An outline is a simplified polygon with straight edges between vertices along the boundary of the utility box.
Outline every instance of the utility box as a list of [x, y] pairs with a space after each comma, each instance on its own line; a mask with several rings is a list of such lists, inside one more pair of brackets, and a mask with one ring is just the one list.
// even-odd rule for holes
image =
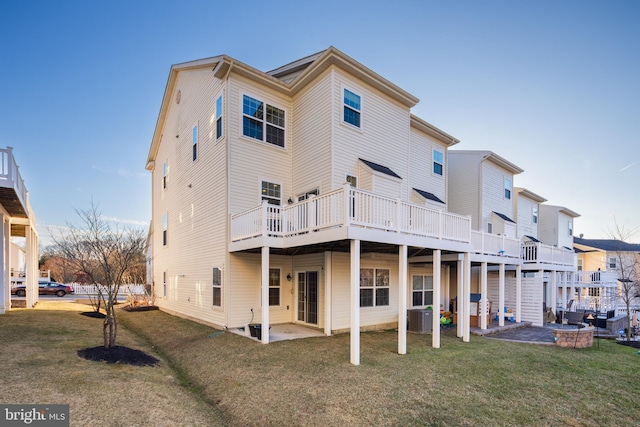
[[425, 334], [432, 333], [433, 321], [433, 311], [424, 309], [412, 309], [408, 311], [408, 331], [413, 332]]

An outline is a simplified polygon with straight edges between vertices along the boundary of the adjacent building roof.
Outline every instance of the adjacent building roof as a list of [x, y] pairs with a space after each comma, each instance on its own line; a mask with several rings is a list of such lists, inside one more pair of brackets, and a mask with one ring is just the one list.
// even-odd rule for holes
[[630, 252], [636, 252], [640, 253], [640, 244], [629, 243], [622, 241], [614, 239], [585, 239], [577, 237], [574, 237], [574, 244], [576, 244], [592, 248], [596, 250], [606, 251], [613, 252], [617, 251]]
[[414, 188], [412, 189], [415, 191], [421, 196], [426, 199], [434, 201], [440, 203], [445, 204], [445, 202], [440, 199], [432, 193], [421, 190]]
[[401, 177], [394, 172], [389, 168], [385, 166], [359, 158], [360, 161], [373, 170], [396, 178], [402, 179]]
[[514, 191], [515, 191], [520, 195], [524, 196], [534, 201], [539, 203], [543, 203], [547, 201], [548, 200], [527, 189], [520, 187], [514, 187]]

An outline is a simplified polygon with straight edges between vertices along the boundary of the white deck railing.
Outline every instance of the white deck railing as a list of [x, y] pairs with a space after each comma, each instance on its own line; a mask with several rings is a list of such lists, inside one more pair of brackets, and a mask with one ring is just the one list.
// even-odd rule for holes
[[8, 147], [0, 150], [0, 186], [2, 187], [14, 189], [21, 203], [27, 212], [31, 209], [27, 205], [27, 191], [12, 152], [13, 148], [12, 147]]
[[577, 265], [575, 252], [563, 248], [547, 245], [537, 242], [526, 242], [522, 244], [522, 260], [526, 263], [541, 263], [573, 266]]
[[263, 235], [284, 238], [330, 228], [349, 225], [386, 231], [468, 243], [470, 239], [470, 218], [468, 217], [408, 203], [352, 188], [347, 185], [340, 189], [296, 203], [286, 206], [274, 206], [267, 203], [231, 217], [231, 241], [234, 242]]
[[578, 271], [574, 273], [574, 278], [575, 286], [596, 288], [603, 287], [618, 287], [618, 274], [614, 271]]
[[498, 255], [513, 258], [519, 258], [520, 254], [520, 249], [521, 243], [519, 239], [509, 238], [508, 236], [485, 233], [481, 231], [473, 230], [471, 233], [471, 242], [476, 253], [491, 255]]

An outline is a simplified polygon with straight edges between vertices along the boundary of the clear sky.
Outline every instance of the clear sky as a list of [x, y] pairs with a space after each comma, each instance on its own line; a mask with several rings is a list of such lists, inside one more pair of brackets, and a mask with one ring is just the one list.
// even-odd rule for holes
[[525, 170], [513, 182], [548, 199], [548, 203], [564, 206], [582, 215], [575, 222], [575, 233], [590, 238], [605, 238], [614, 221], [633, 229], [640, 221], [640, 1], [539, 0], [533, 1], [374, 1], [238, 1], [190, 0], [172, 1], [124, 0], [97, 1], [1, 0], [0, 5], [0, 147], [12, 146], [37, 219], [41, 243], [48, 243], [47, 229], [80, 221], [74, 209], [87, 209], [94, 200], [105, 216], [147, 227], [151, 216], [150, 174], [144, 167], [171, 64], [225, 54], [266, 72], [332, 45], [422, 100], [412, 112], [462, 141], [454, 149], [491, 150]]

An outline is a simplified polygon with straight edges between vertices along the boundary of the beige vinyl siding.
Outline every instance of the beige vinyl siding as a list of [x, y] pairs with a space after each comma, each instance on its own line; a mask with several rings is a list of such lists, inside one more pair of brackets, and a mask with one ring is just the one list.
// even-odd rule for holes
[[478, 154], [472, 153], [460, 153], [453, 151], [449, 151], [448, 160], [448, 177], [449, 181], [448, 190], [448, 207], [449, 211], [463, 215], [467, 215], [471, 216], [472, 223], [471, 225], [473, 229], [486, 231], [486, 227], [482, 230], [482, 223], [480, 220], [480, 205], [482, 198], [482, 189], [481, 182], [482, 178], [480, 174], [479, 163], [481, 158]]
[[[231, 214], [242, 212], [257, 206], [261, 203], [260, 188], [261, 179], [282, 185], [282, 199], [284, 203], [291, 194], [291, 133], [292, 113], [291, 102], [277, 93], [266, 90], [253, 84], [250, 80], [233, 75], [229, 78], [228, 112], [229, 166], [229, 186], [230, 210]], [[285, 148], [280, 147], [242, 135], [242, 100], [244, 93], [261, 101], [285, 110]]]
[[[446, 204], [447, 202], [447, 188], [446, 177], [448, 173], [448, 151], [446, 145], [436, 142], [434, 139], [414, 128], [411, 128], [410, 135], [409, 158], [409, 168], [408, 185], [412, 200], [420, 200], [425, 203], [424, 199], [415, 199], [415, 193], [411, 188], [415, 188], [432, 193]], [[440, 151], [444, 154], [443, 175], [441, 176], [433, 173], [433, 152], [434, 148]], [[431, 205], [446, 209], [446, 205], [438, 204]]]
[[[410, 118], [409, 109], [392, 100], [375, 89], [350, 77], [336, 68], [332, 70], [333, 115], [333, 150], [332, 154], [333, 170], [333, 189], [341, 186], [345, 181], [345, 174], [357, 176], [361, 185], [361, 178], [358, 174], [359, 158], [386, 166], [403, 178], [400, 197], [404, 200], [408, 200], [408, 195], [406, 178], [408, 174], [408, 153]], [[345, 88], [361, 96], [361, 128], [357, 128], [343, 122], [343, 94]]]
[[[489, 161], [485, 161], [481, 163], [482, 175], [482, 222], [480, 226], [483, 231], [487, 231], [487, 223], [492, 221], [492, 212], [497, 212], [506, 215], [513, 220], [513, 200], [504, 198], [504, 183], [505, 177], [509, 178], [513, 183], [513, 175], [502, 168]], [[512, 190], [511, 197], [515, 197], [515, 194]], [[515, 233], [510, 236], [514, 237]]]
[[331, 116], [331, 79], [330, 72], [326, 71], [314, 84], [295, 96], [293, 103], [293, 109], [290, 120], [292, 137], [291, 148], [292, 155], [293, 187], [292, 192], [293, 196], [318, 188], [321, 194], [333, 190], [331, 182], [331, 141], [332, 135]]
[[[215, 122], [210, 119], [214, 116], [215, 99], [223, 93], [223, 84], [208, 70], [186, 70], [179, 73], [156, 159], [156, 167], [152, 173], [153, 185], [153, 213], [154, 235], [163, 236], [163, 214], [168, 214], [168, 244], [164, 246], [161, 237], [154, 240], [154, 281], [157, 295], [156, 304], [163, 308], [219, 325], [225, 325], [224, 309], [212, 307], [212, 267], [223, 267], [223, 284], [226, 260], [226, 166], [224, 141], [215, 141]], [[192, 161], [192, 125], [198, 123], [198, 160]], [[166, 160], [168, 166], [167, 189], [162, 189], [163, 164]], [[163, 296], [163, 271], [167, 271], [167, 297]], [[180, 103], [175, 102], [180, 90]]]
[[527, 197], [523, 196], [519, 193], [517, 193], [517, 203], [516, 207], [517, 211], [516, 215], [517, 227], [517, 237], [521, 238], [526, 235], [536, 238], [538, 237], [538, 225], [533, 223], [533, 209], [538, 207], [538, 203]]
[[[389, 269], [390, 278], [389, 305], [380, 307], [368, 307], [360, 308], [360, 324], [362, 329], [375, 329], [377, 325], [382, 327], [393, 323], [397, 324], [398, 318], [398, 261], [396, 256], [388, 255], [381, 255], [379, 259], [366, 259], [366, 253], [360, 262], [360, 268], [378, 268]], [[333, 315], [332, 330], [337, 331], [343, 331], [350, 328], [350, 255], [346, 253], [332, 253], [332, 260], [333, 266], [332, 271], [333, 275], [332, 280], [333, 287], [332, 292], [332, 311]]]
[[[251, 308], [253, 311], [253, 323], [261, 323], [263, 305], [261, 299], [261, 254], [234, 253], [229, 255], [232, 274], [230, 278], [233, 298], [228, 307], [228, 327], [240, 327], [249, 323], [252, 318]], [[291, 291], [294, 281], [287, 281], [286, 277], [288, 273], [292, 273], [291, 257], [270, 254], [270, 263], [269, 268], [280, 268], [281, 282], [280, 305], [269, 307], [269, 324], [286, 323], [293, 321], [293, 312], [294, 300]]]

